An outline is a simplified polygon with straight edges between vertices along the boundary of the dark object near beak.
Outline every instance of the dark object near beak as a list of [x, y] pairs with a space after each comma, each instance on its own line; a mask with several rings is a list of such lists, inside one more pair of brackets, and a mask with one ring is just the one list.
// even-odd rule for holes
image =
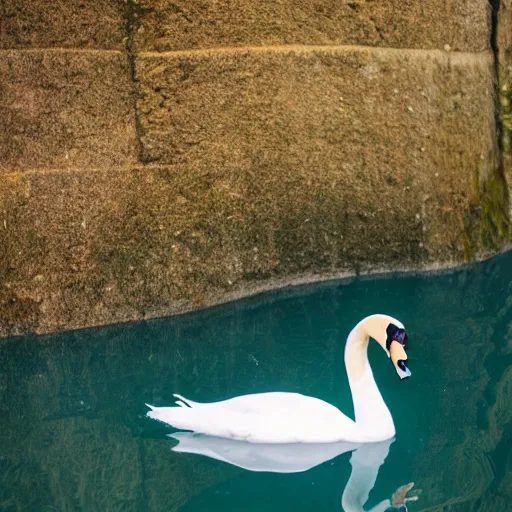
[[405, 372], [407, 371], [407, 367], [404, 360], [399, 360], [397, 363], [400, 369]]
[[389, 324], [386, 330], [387, 337], [386, 342], [386, 347], [389, 352], [392, 341], [396, 341], [402, 345], [406, 351], [407, 350], [408, 342], [408, 337], [404, 328], [400, 328], [393, 324]]
[[398, 360], [397, 363], [397, 367], [398, 367], [397, 371], [400, 378], [402, 380], [408, 379], [411, 375], [411, 372], [407, 366], [405, 361], [403, 360]]

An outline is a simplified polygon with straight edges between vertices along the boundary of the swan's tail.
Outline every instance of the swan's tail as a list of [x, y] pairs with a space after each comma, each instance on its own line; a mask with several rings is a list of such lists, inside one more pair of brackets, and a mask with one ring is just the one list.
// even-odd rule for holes
[[147, 412], [147, 417], [166, 423], [178, 429], [195, 431], [198, 427], [204, 423], [203, 418], [198, 406], [203, 405], [187, 399], [179, 395], [175, 394], [174, 396], [179, 399], [175, 402], [178, 407], [156, 407], [149, 404], [145, 404], [151, 409]]
[[222, 445], [222, 439], [192, 432], [180, 432], [176, 432], [172, 434], [168, 434], [168, 437], [172, 438], [178, 441], [178, 444], [172, 448], [173, 451], [185, 453], [191, 453], [209, 456], [215, 458], [219, 458], [215, 451], [210, 448], [209, 444], [215, 445], [215, 441], [219, 440]]

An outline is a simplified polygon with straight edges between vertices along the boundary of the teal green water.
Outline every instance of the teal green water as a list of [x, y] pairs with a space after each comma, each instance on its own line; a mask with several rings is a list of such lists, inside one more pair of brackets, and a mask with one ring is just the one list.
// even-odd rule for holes
[[411, 378], [402, 382], [375, 342], [368, 351], [375, 377], [394, 418], [397, 433], [365, 509], [390, 496], [400, 486], [413, 481], [420, 491], [418, 502], [409, 504], [410, 511], [512, 511], [512, 252], [456, 272], [435, 276], [364, 278], [312, 286], [270, 294], [194, 314], [162, 320], [40, 337], [16, 338], [0, 341], [0, 511], [9, 511], [279, 511], [342, 511], [340, 499], [351, 471], [349, 452], [300, 474], [253, 473], [207, 457], [170, 451], [176, 442], [165, 436], [173, 429], [145, 418], [145, 401], [157, 405], [171, 404], [174, 391], [199, 401], [212, 401], [249, 393], [276, 390], [299, 392], [321, 398], [353, 414], [343, 360], [344, 341], [352, 326], [367, 315], [381, 311], [401, 319], [409, 332]]

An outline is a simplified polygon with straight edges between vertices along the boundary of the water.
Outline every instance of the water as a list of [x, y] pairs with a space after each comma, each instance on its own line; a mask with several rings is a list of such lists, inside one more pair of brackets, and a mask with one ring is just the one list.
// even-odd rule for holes
[[199, 401], [218, 400], [241, 394], [274, 390], [301, 392], [330, 401], [351, 416], [352, 410], [343, 360], [344, 341], [352, 326], [369, 313], [386, 312], [403, 321], [409, 333], [411, 378], [402, 382], [375, 342], [370, 346], [369, 355], [375, 377], [394, 418], [397, 434], [364, 510], [391, 496], [398, 487], [412, 481], [420, 491], [418, 502], [409, 504], [410, 511], [433, 510], [503, 512], [512, 510], [512, 252], [448, 275], [361, 279], [311, 286], [250, 299], [204, 312], [169, 319], [41, 337], [18, 338], [0, 341], [0, 511], [262, 511], [341, 511], [341, 497], [351, 470], [349, 452], [305, 472], [291, 474], [255, 473], [207, 457], [170, 451], [176, 443], [165, 435], [173, 430], [145, 418], [145, 402], [162, 405], [171, 403], [174, 391]]

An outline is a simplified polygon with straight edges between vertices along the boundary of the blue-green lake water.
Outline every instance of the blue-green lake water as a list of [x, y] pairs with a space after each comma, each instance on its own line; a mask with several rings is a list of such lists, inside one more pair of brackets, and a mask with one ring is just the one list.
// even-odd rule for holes
[[250, 471], [204, 456], [171, 451], [176, 442], [165, 435], [174, 430], [146, 418], [145, 402], [163, 406], [173, 403], [173, 392], [198, 401], [214, 401], [242, 394], [278, 390], [302, 393], [325, 399], [352, 416], [352, 406], [343, 359], [345, 337], [357, 322], [371, 313], [387, 313], [403, 321], [409, 334], [411, 378], [402, 382], [376, 342], [370, 345], [369, 356], [375, 377], [394, 419], [397, 433], [364, 510], [391, 496], [397, 488], [412, 481], [420, 492], [418, 502], [408, 503], [410, 511], [504, 512], [512, 510], [512, 252], [482, 263], [441, 275], [361, 278], [298, 288], [257, 297], [194, 314], [154, 321], [45, 336], [0, 340], [0, 511], [288, 511], [342, 511], [341, 498], [351, 471], [349, 452], [304, 472], [289, 474]]

